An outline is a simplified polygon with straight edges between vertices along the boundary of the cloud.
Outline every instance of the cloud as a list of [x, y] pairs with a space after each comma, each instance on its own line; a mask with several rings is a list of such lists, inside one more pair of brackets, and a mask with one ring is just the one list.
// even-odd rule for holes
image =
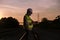
[[[58, 15], [60, 13], [60, 9], [59, 9], [60, 8], [60, 0], [0, 0], [0, 10], [2, 10], [3, 12], [6, 12], [6, 13], [4, 13], [4, 15], [11, 15], [17, 17], [18, 18], [20, 16], [23, 17], [25, 13], [27, 8], [29, 8], [29, 7], [33, 9], [35, 15], [35, 13], [40, 13], [41, 18], [42, 16], [44, 16], [43, 14], [45, 13], [46, 15], [45, 16], [49, 14], [51, 15], [56, 15], [57, 14]], [[14, 13], [16, 13], [14, 14]], [[5, 10], [6, 10], [6, 11]], [[58, 13], [58, 14], [57, 14]], [[35, 16], [36, 16], [36, 15]]]
[[[19, 10], [20, 9], [20, 10], [24, 10], [25, 11], [28, 8], [31, 7], [34, 11], [37, 11], [37, 12], [42, 12], [48, 9], [50, 9], [51, 8], [52, 9], [53, 8], [57, 9], [58, 7], [60, 8], [59, 4], [60, 5], [60, 1], [59, 0], [2, 0], [2, 1], [0, 0], [1, 2], [0, 4], [4, 7], [6, 7], [6, 8], [16, 9], [16, 10]], [[25, 9], [25, 10], [24, 9]]]

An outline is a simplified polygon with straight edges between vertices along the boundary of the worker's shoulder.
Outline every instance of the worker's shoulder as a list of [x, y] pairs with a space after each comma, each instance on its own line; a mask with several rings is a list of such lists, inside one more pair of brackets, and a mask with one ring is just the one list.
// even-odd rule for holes
[[24, 15], [24, 19], [27, 19], [27, 17], [28, 16]]
[[29, 15], [25, 15], [24, 18], [27, 18], [28, 16]]

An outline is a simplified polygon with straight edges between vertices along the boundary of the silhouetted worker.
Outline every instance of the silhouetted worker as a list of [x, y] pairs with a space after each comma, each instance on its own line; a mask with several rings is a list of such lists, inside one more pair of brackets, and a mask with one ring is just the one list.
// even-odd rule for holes
[[32, 31], [33, 27], [33, 21], [30, 17], [32, 13], [32, 9], [30, 7], [29, 9], [28, 7], [27, 12], [24, 17], [24, 25], [26, 32], [26, 37], [27, 35], [26, 40], [34, 40], [35, 39], [34, 36], [34, 32]]
[[32, 30], [33, 26], [33, 22], [31, 18], [30, 17], [32, 13], [32, 9], [30, 7], [29, 9], [28, 7], [27, 12], [24, 17], [24, 26], [26, 30]]

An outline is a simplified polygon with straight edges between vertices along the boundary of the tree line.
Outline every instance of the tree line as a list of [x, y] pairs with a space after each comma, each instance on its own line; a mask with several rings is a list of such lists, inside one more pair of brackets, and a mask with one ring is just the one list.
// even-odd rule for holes
[[40, 21], [38, 25], [40, 28], [49, 29], [60, 29], [60, 15], [59, 15], [53, 20], [48, 20], [47, 18], [43, 18], [41, 22]]
[[7, 17], [9, 18], [3, 17], [5, 18], [1, 18], [0, 21], [0, 28], [14, 28], [19, 27], [19, 23], [18, 20], [12, 17]]
[[[60, 15], [59, 15], [53, 20], [49, 20], [46, 18], [42, 18], [42, 21], [38, 23], [37, 21], [35, 22], [34, 27], [45, 28], [43, 29], [54, 28], [59, 28], [60, 30]], [[1, 18], [0, 21], [0, 28], [12, 28], [21, 27], [21, 24], [20, 26], [18, 20], [12, 17], [7, 17], [9, 18], [3, 17], [5, 18]], [[23, 25], [22, 24], [22, 26], [23, 26]]]

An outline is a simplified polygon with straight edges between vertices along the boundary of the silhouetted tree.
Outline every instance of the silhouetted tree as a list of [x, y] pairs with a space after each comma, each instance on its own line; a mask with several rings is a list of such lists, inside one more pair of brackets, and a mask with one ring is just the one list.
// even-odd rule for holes
[[4, 27], [7, 28], [5, 27], [10, 28], [14, 28], [19, 26], [19, 23], [17, 19], [10, 17], [6, 18], [2, 18], [0, 21], [0, 26], [2, 27]]
[[49, 20], [46, 18], [42, 18], [42, 21], [40, 22], [47, 22]]
[[54, 19], [53, 23], [55, 24], [56, 28], [60, 28], [60, 15], [59, 15], [55, 18], [57, 19]]
[[47, 18], [43, 18], [41, 22], [39, 24], [40, 28], [47, 28], [48, 23], [48, 19]]
[[53, 26], [53, 21], [51, 20], [46, 19], [48, 18], [43, 18], [41, 22], [39, 23], [39, 27], [42, 28], [46, 29], [54, 27]]
[[60, 19], [60, 15], [59, 14], [56, 18], [56, 19]]
[[2, 18], [0, 20], [0, 28], [3, 28], [5, 25], [6, 17]]
[[19, 25], [19, 21], [18, 23], [17, 19], [10, 17], [8, 17], [5, 22], [8, 27], [18, 27]]

